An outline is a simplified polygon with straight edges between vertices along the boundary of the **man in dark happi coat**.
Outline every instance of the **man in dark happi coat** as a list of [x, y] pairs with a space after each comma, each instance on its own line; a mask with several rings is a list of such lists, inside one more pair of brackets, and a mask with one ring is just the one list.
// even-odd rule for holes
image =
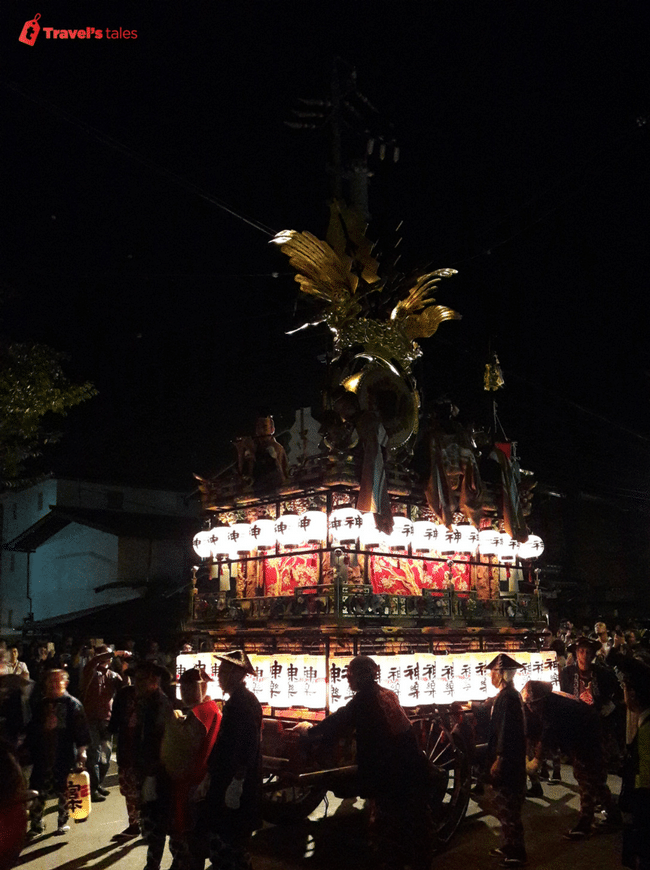
[[333, 742], [345, 731], [355, 729], [356, 738], [359, 794], [370, 799], [370, 838], [382, 867], [402, 867], [408, 864], [413, 868], [429, 868], [433, 843], [433, 824], [428, 798], [432, 782], [426, 757], [418, 745], [415, 733], [395, 694], [377, 683], [377, 665], [369, 656], [360, 655], [351, 660], [347, 670], [350, 687], [355, 694], [345, 707], [338, 710], [314, 727], [308, 728], [308, 722], [298, 726], [308, 742]]
[[512, 683], [516, 671], [522, 667], [507, 654], [501, 653], [487, 666], [491, 673], [492, 684], [500, 690], [494, 701], [491, 714], [487, 753], [488, 780], [494, 812], [501, 826], [503, 845], [489, 854], [501, 858], [500, 867], [522, 867], [527, 861], [521, 812], [525, 795], [526, 773], [526, 743], [522, 699]]
[[248, 870], [252, 866], [247, 847], [252, 832], [261, 825], [259, 811], [262, 771], [261, 741], [262, 713], [261, 705], [255, 696], [246, 686], [244, 681], [247, 674], [255, 674], [247, 655], [241, 649], [215, 656], [220, 660], [218, 680], [222, 690], [230, 696], [225, 703], [218, 735], [208, 761], [210, 784], [199, 829], [209, 841], [209, 856], [213, 870]]
[[134, 742], [135, 777], [140, 793], [140, 811], [142, 834], [148, 848], [145, 870], [160, 870], [172, 809], [172, 791], [171, 782], [162, 762], [161, 748], [167, 722], [174, 715], [171, 702], [161, 688], [161, 680], [164, 676], [164, 669], [151, 662], [144, 662], [135, 672], [136, 702], [136, 722], [133, 736]]
[[534, 772], [547, 751], [557, 749], [570, 757], [580, 796], [580, 811], [577, 824], [565, 835], [568, 839], [579, 840], [589, 836], [593, 824], [596, 804], [604, 808], [610, 822], [618, 822], [618, 812], [613, 804], [611, 794], [607, 785], [607, 773], [600, 732], [599, 717], [593, 706], [559, 693], [553, 693], [551, 684], [538, 681], [529, 681], [524, 687], [522, 694], [529, 716], [538, 718], [541, 724], [541, 731], [529, 769]]
[[[141, 784], [138, 780], [136, 773], [137, 745], [137, 731], [138, 727], [137, 714], [138, 695], [135, 685], [128, 685], [121, 688], [116, 694], [108, 727], [110, 732], [117, 735], [117, 762], [120, 793], [125, 797], [128, 821], [127, 829], [112, 837], [116, 840], [129, 839], [139, 835], [140, 829]], [[142, 691], [142, 680], [139, 687]]]
[[591, 706], [598, 712], [600, 719], [600, 733], [606, 760], [611, 772], [616, 772], [620, 766], [625, 740], [625, 714], [622, 702], [622, 689], [612, 668], [602, 663], [602, 656], [597, 654], [601, 646], [599, 641], [582, 636], [567, 648], [576, 657], [576, 664], [565, 667], [560, 674], [560, 690]]
[[75, 766], [83, 768], [86, 762], [86, 749], [90, 741], [90, 732], [82, 703], [67, 693], [69, 677], [65, 670], [54, 669], [47, 672], [43, 694], [34, 704], [33, 715], [27, 731], [27, 743], [33, 763], [30, 788], [38, 792], [38, 797], [33, 801], [30, 811], [30, 834], [35, 835], [44, 832], [43, 817], [46, 797], [52, 792], [58, 797], [58, 825], [56, 833], [62, 836], [70, 830], [68, 825], [69, 813], [67, 802], [67, 776]]

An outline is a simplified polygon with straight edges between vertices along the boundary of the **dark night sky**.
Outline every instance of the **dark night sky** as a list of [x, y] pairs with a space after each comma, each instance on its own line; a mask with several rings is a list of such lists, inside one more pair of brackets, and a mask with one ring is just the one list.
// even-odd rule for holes
[[[268, 236], [220, 209], [215, 200], [275, 231], [288, 227], [323, 235], [327, 218], [327, 136], [284, 127], [299, 97], [326, 97], [335, 55], [357, 67], [359, 88], [380, 111], [379, 128], [392, 126], [402, 153], [398, 164], [378, 164], [370, 187], [371, 237], [389, 233], [402, 220], [404, 266], [455, 267], [460, 274], [441, 283], [437, 299], [464, 314], [424, 344], [425, 356], [415, 373], [426, 400], [447, 392], [469, 416], [486, 409], [481, 376], [490, 343], [500, 356], [508, 388], [496, 397], [506, 435], [518, 441], [523, 464], [553, 483], [648, 492], [649, 380], [648, 321], [648, 127], [638, 120], [649, 116], [647, 3], [489, 2], [356, 3], [352, 2], [158, 3], [26, 3], [8, 0], [0, 11], [3, 99], [4, 285], [10, 293], [1, 313], [3, 331], [14, 338], [39, 340], [70, 353], [69, 374], [94, 381], [101, 395], [67, 417], [67, 437], [48, 459], [50, 467], [83, 476], [191, 485], [191, 472], [213, 473], [231, 459], [229, 438], [251, 430], [258, 408], [269, 407], [281, 428], [301, 405], [317, 405], [326, 335], [317, 331], [287, 337], [297, 292], [284, 257], [267, 244]], [[47, 41], [42, 31], [33, 48], [17, 42], [22, 24], [40, 10], [42, 26], [137, 29], [137, 40]]]

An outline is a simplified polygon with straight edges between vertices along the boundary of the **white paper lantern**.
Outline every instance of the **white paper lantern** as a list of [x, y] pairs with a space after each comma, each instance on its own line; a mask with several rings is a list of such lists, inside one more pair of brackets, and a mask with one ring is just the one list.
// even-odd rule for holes
[[504, 531], [500, 536], [500, 541], [498, 550], [496, 555], [500, 562], [504, 564], [513, 564], [516, 560], [518, 553], [519, 543]]
[[297, 547], [302, 541], [302, 530], [299, 524], [299, 517], [297, 513], [288, 512], [283, 514], [275, 520], [274, 527], [274, 532], [277, 543], [285, 547]]
[[213, 558], [220, 559], [226, 559], [232, 557], [232, 549], [228, 537], [230, 529], [229, 525], [220, 523], [211, 529], [210, 541]]
[[336, 544], [349, 545], [354, 544], [359, 536], [360, 531], [362, 524], [362, 513], [353, 507], [349, 506], [335, 509], [330, 515], [329, 522], [329, 526], [332, 542]]
[[519, 559], [531, 559], [538, 558], [544, 551], [544, 545], [543, 541], [539, 536], [531, 534], [528, 537], [527, 541], [519, 545]]
[[274, 527], [274, 520], [267, 518], [260, 518], [251, 523], [249, 534], [255, 550], [268, 550], [274, 548], [276, 543]]
[[371, 511], [363, 514], [362, 519], [362, 523], [359, 534], [359, 540], [362, 548], [378, 548], [383, 546], [387, 546], [386, 541], [386, 534], [377, 529], [375, 515]]
[[388, 542], [392, 548], [403, 550], [407, 549], [409, 545], [412, 541], [414, 536], [414, 523], [408, 518], [404, 516], [393, 516], [393, 529], [389, 537]]
[[414, 529], [412, 549], [416, 552], [438, 552], [439, 543], [445, 528], [435, 523], [427, 520], [418, 520], [414, 522]]
[[475, 553], [478, 547], [479, 539], [479, 532], [473, 525], [459, 525], [455, 527], [458, 534], [457, 541], [457, 547], [456, 552], [461, 553]]
[[479, 550], [481, 554], [486, 556], [491, 555], [496, 555], [498, 551], [501, 540], [499, 531], [493, 529], [479, 530]]
[[254, 547], [250, 537], [250, 524], [245, 522], [239, 522], [230, 526], [228, 533], [228, 541], [230, 549], [234, 553], [242, 554], [250, 552]]
[[461, 539], [461, 535], [456, 525], [452, 524], [451, 528], [443, 527], [439, 549], [440, 554], [444, 556], [451, 556], [460, 551], [458, 549]]
[[211, 532], [207, 530], [203, 530], [196, 534], [193, 540], [193, 547], [197, 555], [202, 559], [212, 558], [212, 550], [210, 540]]
[[301, 542], [309, 544], [321, 544], [327, 539], [327, 517], [324, 512], [316, 510], [308, 510], [299, 516], [299, 525], [302, 535]]

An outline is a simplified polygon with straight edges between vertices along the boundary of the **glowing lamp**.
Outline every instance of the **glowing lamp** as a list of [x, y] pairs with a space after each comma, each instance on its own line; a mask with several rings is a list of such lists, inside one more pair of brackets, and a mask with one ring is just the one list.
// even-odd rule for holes
[[518, 554], [520, 559], [532, 559], [537, 558], [544, 552], [544, 542], [539, 536], [531, 534], [528, 537], [527, 541], [519, 545], [519, 552]]
[[212, 557], [212, 550], [210, 540], [211, 532], [207, 530], [203, 530], [196, 534], [193, 540], [193, 548], [197, 555], [202, 559], [207, 559]]
[[501, 563], [506, 564], [513, 564], [516, 560], [518, 553], [519, 543], [507, 533], [504, 532], [500, 534], [500, 541], [498, 550], [496, 555]]
[[324, 512], [316, 510], [308, 510], [299, 516], [299, 525], [302, 535], [302, 542], [309, 544], [321, 544], [327, 539], [327, 517]]
[[451, 556], [458, 552], [458, 547], [461, 537], [458, 526], [454, 524], [449, 528], [443, 527], [439, 549], [441, 555]]
[[362, 524], [362, 516], [361, 512], [350, 506], [334, 509], [330, 515], [329, 526], [332, 542], [336, 544], [349, 545], [354, 544], [359, 536], [359, 534]]
[[207, 540], [210, 548], [211, 557], [212, 559], [216, 558], [216, 552], [215, 552], [217, 548], [219, 535], [214, 529], [211, 529], [209, 536]]
[[428, 552], [433, 551], [437, 552], [439, 544], [440, 536], [444, 528], [428, 520], [418, 520], [414, 522], [414, 530], [412, 547], [415, 552]]
[[228, 531], [228, 543], [231, 551], [241, 554], [248, 553], [254, 546], [250, 537], [250, 524], [245, 522], [239, 522], [232, 525]]
[[456, 552], [461, 553], [467, 553], [472, 554], [476, 552], [479, 542], [479, 532], [473, 525], [458, 525], [455, 528], [458, 535], [456, 545]]
[[299, 524], [299, 517], [297, 513], [288, 512], [283, 514], [275, 520], [274, 527], [275, 538], [278, 544], [284, 547], [296, 547], [303, 541], [302, 530]]
[[488, 556], [497, 554], [501, 542], [499, 530], [487, 529], [485, 530], [479, 531], [479, 550], [482, 555]]
[[388, 542], [392, 548], [403, 550], [407, 549], [409, 544], [412, 542], [414, 535], [414, 523], [408, 518], [404, 516], [393, 516], [393, 529], [389, 537]]
[[359, 533], [359, 537], [360, 543], [363, 548], [374, 548], [382, 546], [385, 542], [386, 535], [377, 529], [375, 516], [371, 511], [362, 515], [362, 524]]
[[228, 537], [230, 530], [230, 525], [220, 523], [211, 530], [210, 543], [211, 545], [213, 558], [220, 559], [227, 559], [231, 557], [232, 553], [232, 549]]
[[268, 550], [274, 548], [276, 541], [274, 528], [275, 524], [273, 520], [268, 518], [260, 518], [251, 523], [249, 534], [254, 548], [258, 550]]

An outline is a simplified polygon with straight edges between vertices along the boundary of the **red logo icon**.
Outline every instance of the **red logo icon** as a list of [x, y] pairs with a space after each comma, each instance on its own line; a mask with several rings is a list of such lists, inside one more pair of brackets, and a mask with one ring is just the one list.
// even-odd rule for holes
[[42, 16], [38, 12], [33, 19], [26, 21], [19, 37], [19, 41], [20, 41], [27, 45], [33, 46], [41, 28], [37, 21]]

